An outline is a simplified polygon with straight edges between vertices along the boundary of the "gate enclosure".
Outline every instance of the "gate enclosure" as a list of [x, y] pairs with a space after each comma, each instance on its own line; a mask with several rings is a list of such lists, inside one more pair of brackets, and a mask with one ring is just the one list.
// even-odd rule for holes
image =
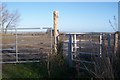
[[95, 62], [99, 63], [99, 60], [102, 58], [106, 59], [109, 58], [111, 62], [112, 58], [113, 55], [114, 57], [115, 48], [115, 44], [116, 46], [115, 41], [116, 41], [115, 38], [116, 34], [112, 33], [97, 33], [91, 32], [89, 33], [64, 33], [60, 35], [59, 35], [61, 39], [63, 42], [63, 50], [65, 55], [67, 56], [69, 64], [71, 67], [75, 67], [76, 65], [76, 63], [80, 63], [81, 67], [82, 68], [84, 69], [86, 66], [86, 65], [91, 64], [95, 64]]
[[8, 29], [8, 32], [6, 34], [2, 34], [2, 63], [16, 63], [33, 62], [39, 62], [39, 61], [44, 59], [45, 61], [47, 58], [47, 56], [50, 52], [51, 54], [51, 47], [52, 43], [51, 42], [52, 38], [51, 35], [51, 31], [50, 33], [46, 33], [46, 32], [41, 30], [45, 29], [49, 29], [47, 28], [41, 28], [43, 29], [39, 28], [16, 28], [18, 29], [12, 28], [14, 29]]

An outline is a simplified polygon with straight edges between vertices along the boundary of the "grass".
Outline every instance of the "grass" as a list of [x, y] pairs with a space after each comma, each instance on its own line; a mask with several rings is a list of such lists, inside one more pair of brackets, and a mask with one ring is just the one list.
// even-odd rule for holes
[[3, 69], [2, 67], [3, 71], [3, 75], [2, 73], [3, 79], [3, 80], [7, 78], [7, 79], [16, 78], [46, 78], [47, 77], [47, 73], [46, 62], [43, 62], [39, 63], [29, 63], [15, 64], [3, 64]]
[[48, 76], [47, 62], [44, 61], [44, 60], [38, 63], [32, 63], [16, 64], [3, 64], [3, 77], [4, 79], [2, 80], [10, 80], [14, 78], [21, 79], [21, 78], [24, 79], [37, 79], [42, 80], [48, 78], [53, 79], [57, 78], [66, 79], [74, 78], [75, 76], [75, 69], [69, 68], [68, 64], [67, 63], [65, 58], [61, 56], [63, 55], [61, 54], [56, 54], [58, 55], [54, 55], [50, 56], [50, 68], [49, 66], [50, 70], [49, 68], [50, 72], [50, 76]]
[[65, 79], [74, 78], [75, 73], [75, 69], [69, 68], [66, 63], [60, 64], [62, 63], [57, 63], [59, 62], [58, 59], [57, 60], [55, 56], [54, 58], [55, 60], [50, 63], [50, 77], [48, 77], [47, 67], [46, 62], [42, 61], [44, 62], [35, 63], [31, 63], [17, 64], [4, 64], [3, 67], [3, 72], [2, 77], [3, 75], [3, 80], [19, 79], [23, 80], [26, 79], [30, 79], [35, 80], [33, 79], [37, 80], [35, 79], [43, 80], [48, 78], [53, 79], [59, 79], [57, 78]]

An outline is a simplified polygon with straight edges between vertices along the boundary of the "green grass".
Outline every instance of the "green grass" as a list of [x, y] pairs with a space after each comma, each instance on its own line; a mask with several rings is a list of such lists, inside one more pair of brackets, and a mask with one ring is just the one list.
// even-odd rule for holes
[[10, 78], [8, 79], [13, 78], [43, 78], [47, 77], [47, 72], [46, 63], [44, 62], [40, 62], [42, 63], [26, 63], [22, 64], [24, 63], [20, 64], [3, 64], [3, 67], [2, 70], [3, 68], [2, 73], [3, 71], [2, 77], [5, 78]]
[[52, 78], [50, 79], [57, 78], [63, 78], [67, 79], [73, 77], [74, 77], [75, 71], [71, 69], [66, 65], [64, 64], [66, 63], [60, 64], [62, 63], [58, 63], [58, 60], [54, 60], [54, 61], [50, 63], [50, 77], [48, 77], [47, 67], [47, 63], [45, 61], [37, 63], [28, 63], [12, 64], [3, 64], [3, 75], [2, 73], [3, 80], [16, 80], [16, 78], [21, 80], [27, 79], [33, 80], [36, 79], [34, 80], [38, 79], [36, 80], [42, 80], [48, 78]]

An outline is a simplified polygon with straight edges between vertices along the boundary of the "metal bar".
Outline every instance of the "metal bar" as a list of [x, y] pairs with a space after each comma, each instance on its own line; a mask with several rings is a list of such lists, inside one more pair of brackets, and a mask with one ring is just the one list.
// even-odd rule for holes
[[0, 51], [6, 51], [4, 50], [9, 51], [13, 51], [14, 50], [15, 51], [17, 49], [13, 49], [9, 48], [7, 49], [0, 49]]
[[42, 29], [50, 29], [50, 33], [51, 43], [50, 45], [51, 51], [50, 53], [49, 52], [47, 56], [48, 58], [47, 64], [48, 74], [49, 78], [50, 76], [50, 54], [53, 54], [52, 53], [52, 28], [50, 27], [45, 27]]
[[[2, 19], [1, 21], [2, 17], [1, 19], [2, 14], [0, 12], [0, 43], [2, 44], [2, 37], [3, 30]], [[0, 65], [0, 80], [2, 80], [2, 65]], [[0, 51], [0, 55], [1, 53], [0, 58], [0, 62], [2, 62], [2, 51]], [[2, 49], [2, 45], [1, 45], [0, 44], [0, 49]], [[0, 3], [1, 5], [1, 1]]]
[[69, 66], [72, 67], [72, 36], [73, 35], [69, 34], [69, 38], [68, 47], [68, 56]]
[[[18, 54], [34, 54], [32, 55], [36, 54], [40, 54], [41, 53], [16, 53]], [[15, 53], [5, 53], [1, 55], [8, 54], [12, 54], [10, 55], [15, 54], [17, 54]]]
[[111, 44], [111, 34], [108, 34], [108, 51], [107, 49], [108, 54], [106, 54], [110, 57], [111, 52], [110, 54]]
[[15, 44], [0, 44], [0, 46], [5, 45], [6, 45], [9, 46], [7, 45], [15, 46]]
[[73, 61], [85, 63], [94, 64], [96, 62], [92, 61], [86, 61], [78, 60], [74, 59]]
[[103, 34], [101, 32], [100, 37], [100, 57], [102, 57], [103, 49], [102, 51], [103, 47]]
[[95, 53], [85, 52], [79, 52], [79, 54], [90, 54], [91, 56], [91, 54], [95, 55], [99, 55], [100, 54], [93, 52]]
[[0, 64], [5, 64], [18, 63], [22, 63], [35, 62], [40, 62], [40, 60], [38, 61], [39, 60], [35, 61], [14, 61], [4, 62], [0, 62]]
[[90, 34], [95, 35], [93, 34], [97, 35], [100, 35], [101, 33], [106, 34], [106, 33], [113, 34], [115, 33], [111, 32], [82, 32], [78, 33], [74, 32], [76, 33], [64, 33], [65, 35], [74, 34], [79, 35], [84, 34], [82, 35], [86, 34]]
[[15, 42], [16, 46], [15, 44], [16, 50], [16, 60], [18, 63], [18, 46], [17, 42], [18, 44], [17, 39], [17, 29], [15, 27], [15, 31], [16, 35], [15, 34], [16, 42], [15, 40], [16, 44]]
[[53, 43], [52, 40], [52, 27], [51, 30], [51, 55], [52, 53], [52, 48], [53, 50], [52, 43]]
[[31, 29], [42, 29], [40, 28], [8, 28], [8, 30], [15, 29], [19, 30], [23, 30], [28, 29], [26, 30]]

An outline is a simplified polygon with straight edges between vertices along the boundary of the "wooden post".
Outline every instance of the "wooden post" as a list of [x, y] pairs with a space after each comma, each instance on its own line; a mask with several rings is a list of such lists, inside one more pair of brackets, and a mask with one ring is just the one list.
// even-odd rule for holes
[[57, 49], [58, 37], [59, 33], [58, 35], [58, 22], [59, 12], [58, 11], [54, 11], [54, 49], [55, 53], [57, 53]]
[[119, 36], [119, 33], [117, 32], [115, 32], [115, 36], [114, 43], [114, 54], [116, 55], [118, 50], [119, 38], [118, 40]]

